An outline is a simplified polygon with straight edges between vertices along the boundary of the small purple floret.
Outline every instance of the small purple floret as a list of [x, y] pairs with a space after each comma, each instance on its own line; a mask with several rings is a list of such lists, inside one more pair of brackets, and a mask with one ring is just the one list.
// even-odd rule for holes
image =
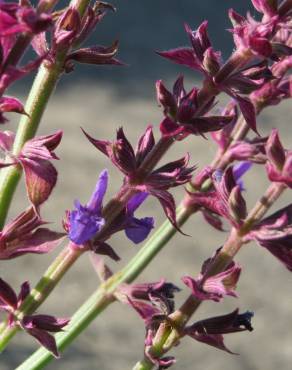
[[70, 227], [69, 236], [70, 240], [79, 245], [86, 243], [88, 241], [101, 229], [105, 222], [104, 218], [102, 216], [102, 202], [107, 188], [108, 180], [108, 171], [104, 169], [101, 173], [97, 182], [96, 187], [89, 202], [84, 206], [81, 205], [79, 201], [75, 201], [75, 205], [76, 209], [70, 213], [69, 222], [70, 220]]
[[241, 178], [251, 167], [252, 166], [252, 162], [248, 161], [244, 161], [238, 163], [233, 166], [233, 175], [237, 184], [238, 185], [240, 186], [240, 190], [243, 191], [245, 189], [243, 180]]
[[137, 244], [145, 240], [154, 226], [154, 218], [150, 217], [147, 217], [139, 219], [134, 217], [134, 213], [137, 208], [144, 202], [148, 195], [148, 192], [142, 192], [133, 196], [130, 200], [127, 205], [127, 216], [128, 214], [127, 225], [125, 231], [127, 237], [136, 244]]

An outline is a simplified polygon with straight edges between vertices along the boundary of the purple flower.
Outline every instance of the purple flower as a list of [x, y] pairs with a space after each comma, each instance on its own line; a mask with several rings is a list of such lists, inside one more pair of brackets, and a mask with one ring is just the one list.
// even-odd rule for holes
[[[70, 240], [78, 245], [83, 245], [90, 241], [90, 248], [97, 253], [107, 255], [116, 260], [120, 259], [114, 251], [104, 240], [91, 240], [101, 229], [105, 223], [102, 213], [103, 207], [102, 203], [108, 186], [108, 170], [103, 170], [100, 175], [91, 198], [85, 206], [81, 205], [79, 201], [75, 201], [75, 205], [76, 209], [70, 212], [68, 216], [68, 225], [64, 225], [67, 230]], [[137, 209], [144, 201], [149, 194], [141, 192], [133, 196], [127, 204], [125, 208], [117, 218], [106, 234], [105, 239], [108, 239], [112, 234], [121, 230], [125, 230], [126, 236], [136, 244], [140, 243], [147, 237], [154, 225], [154, 220], [151, 216], [139, 219], [134, 216], [134, 213]]]
[[50, 332], [54, 333], [59, 332], [71, 321], [67, 318], [59, 318], [49, 315], [38, 314], [36, 315], [25, 315], [19, 324], [28, 334], [32, 336], [43, 346], [49, 351], [57, 358], [60, 356], [57, 348], [55, 338]]
[[76, 209], [70, 212], [69, 219], [69, 237], [71, 241], [78, 245], [82, 245], [91, 239], [103, 226], [105, 222], [104, 218], [102, 216], [102, 204], [105, 193], [107, 189], [108, 181], [108, 170], [103, 170], [100, 175], [98, 180], [94, 191], [91, 198], [88, 203], [83, 207], [78, 200], [75, 201], [75, 205]]
[[130, 284], [123, 284], [119, 286], [115, 293], [116, 298], [123, 303], [130, 305], [137, 312], [144, 322], [146, 327], [145, 350], [145, 356], [155, 365], [162, 369], [171, 366], [175, 361], [173, 357], [168, 357], [160, 358], [153, 355], [151, 348], [156, 332], [161, 322], [165, 320], [168, 315], [174, 311], [174, 294], [180, 290], [174, 284], [165, 282], [162, 278], [159, 282], [152, 283]]
[[24, 110], [23, 104], [17, 99], [13, 97], [5, 96], [1, 97], [0, 98], [0, 123], [4, 123], [8, 120], [3, 116], [3, 113], [8, 112], [14, 112], [22, 114], [26, 114]]
[[255, 7], [258, 11], [264, 14], [264, 17], [258, 22], [248, 13], [246, 18], [245, 18], [238, 14], [232, 9], [230, 9], [229, 14], [230, 19], [234, 27], [231, 31], [233, 34], [235, 44], [238, 50], [242, 52], [252, 53], [255, 57], [266, 58], [270, 58], [276, 60], [280, 57], [287, 55], [291, 55], [292, 50], [288, 43], [286, 44], [285, 40], [281, 40], [281, 35], [287, 31], [287, 25], [291, 18], [291, 5], [287, 3], [286, 5], [278, 7], [277, 1], [257, 0], [252, 0]]
[[69, 7], [60, 15], [55, 24], [52, 37], [51, 47], [48, 48], [44, 33], [36, 36], [33, 41], [33, 46], [36, 52], [40, 56], [45, 56], [47, 64], [53, 63], [57, 54], [65, 47], [73, 46], [73, 49], [66, 57], [64, 64], [64, 70], [68, 73], [74, 69], [74, 62], [97, 65], [120, 65], [124, 64], [115, 58], [118, 51], [118, 42], [116, 41], [111, 45], [107, 47], [101, 46], [96, 46], [86, 47], [74, 50], [74, 46], [82, 44], [89, 36], [96, 26], [103, 18], [108, 10], [114, 10], [114, 8], [106, 3], [101, 2], [96, 4], [94, 8], [88, 7], [84, 15], [81, 20], [78, 10], [73, 6]]
[[276, 15], [277, 15], [278, 1], [262, 0], [251, 0], [253, 5], [257, 11], [263, 14], [267, 17], [272, 17]]
[[69, 72], [74, 69], [73, 62], [76, 62], [84, 64], [99, 65], [114, 65], [121, 66], [125, 65], [122, 62], [115, 58], [118, 52], [118, 42], [116, 41], [111, 45], [107, 47], [101, 46], [95, 46], [84, 48], [79, 49], [69, 54], [66, 59], [66, 72]]
[[185, 28], [191, 44], [191, 47], [183, 47], [157, 53], [160, 55], [178, 64], [181, 64], [191, 68], [197, 70], [206, 75], [212, 74], [216, 74], [220, 68], [221, 60], [221, 56], [220, 52], [215, 52], [212, 47], [207, 31], [208, 22], [204, 21], [198, 28], [197, 30], [192, 30], [186, 23]]
[[26, 33], [37, 34], [44, 31], [54, 23], [51, 16], [45, 13], [38, 14], [36, 10], [29, 6], [22, 6], [16, 3], [4, 3], [0, 2], [0, 36], [3, 37], [14, 35], [24, 32]]
[[237, 13], [233, 9], [229, 9], [229, 17], [234, 27], [232, 30], [235, 46], [240, 50], [244, 51], [248, 51], [252, 53], [256, 56], [267, 58], [272, 55], [272, 46], [270, 42], [270, 38], [272, 37], [275, 28], [275, 20], [270, 20], [266, 22], [256, 22], [251, 16], [247, 19]]
[[244, 185], [244, 183], [242, 177], [247, 171], [249, 171], [252, 165], [252, 162], [247, 161], [243, 161], [238, 163], [233, 166], [233, 175], [237, 185], [239, 186], [240, 190], [241, 191], [245, 190]]
[[1, 72], [0, 77], [0, 94], [4, 94], [2, 93], [17, 80], [24, 77], [33, 71], [38, 68], [42, 61], [43, 57], [38, 58], [28, 63], [22, 67], [17, 67], [17, 68], [10, 64], [6, 64], [6, 60], [12, 48], [13, 44], [5, 44], [2, 40], [4, 39], [0, 37], [0, 53], [3, 52], [3, 58], [0, 65]]
[[256, 138], [251, 140], [245, 139], [246, 140], [237, 141], [229, 146], [229, 147], [224, 155], [227, 161], [230, 163], [237, 160], [242, 161], [248, 161], [251, 163], [263, 164], [266, 162], [267, 158], [265, 154], [265, 145], [268, 137], [261, 138]]
[[224, 345], [224, 339], [223, 334], [239, 332], [249, 330], [247, 331], [252, 331], [253, 329], [251, 325], [251, 319], [254, 315], [253, 312], [248, 311], [239, 315], [237, 308], [236, 310], [226, 315], [214, 317], [202, 320], [197, 322], [192, 325], [185, 328], [184, 333], [189, 336], [198, 341], [209, 345], [232, 354], [234, 354]]
[[[13, 82], [34, 70], [40, 65], [42, 58], [39, 58], [29, 63], [22, 67], [16, 66], [17, 61], [22, 56], [15, 49], [19, 34], [24, 33], [26, 38], [41, 33], [49, 27], [52, 23], [52, 17], [42, 12], [38, 12], [29, 5], [31, 4], [20, 5], [16, 3], [7, 3], [2, 1], [0, 4], [0, 123], [5, 123], [7, 120], [3, 114], [6, 112], [16, 112], [21, 114], [25, 114], [22, 103], [18, 99], [3, 95], [5, 91]], [[16, 60], [14, 57], [17, 55]]]
[[[142, 301], [143, 304], [140, 308], [146, 308], [145, 304], [152, 306], [154, 309], [158, 309], [159, 314], [168, 314], [174, 311], [174, 293], [181, 291], [178, 287], [171, 283], [165, 281], [165, 279], [161, 279], [160, 281], [152, 283], [122, 284], [118, 289], [115, 294], [118, 300], [124, 303], [132, 305], [134, 304], [137, 309]], [[152, 321], [152, 317], [149, 317], [145, 314], [143, 314], [143, 319], [148, 322]], [[143, 310], [138, 312], [141, 314]], [[149, 307], [149, 312], [151, 311]]]
[[139, 219], [134, 216], [134, 213], [139, 206], [144, 202], [148, 195], [149, 194], [141, 192], [133, 196], [127, 204], [126, 209], [125, 232], [127, 237], [136, 244], [137, 244], [145, 240], [153, 228], [154, 226], [154, 217], [146, 217]]
[[[291, 80], [290, 76], [285, 77], [281, 76], [274, 80], [265, 83], [262, 87], [251, 94], [250, 97], [253, 103], [257, 107], [257, 111], [259, 111], [265, 107], [272, 105], [276, 105], [280, 103], [284, 99], [291, 98], [292, 93], [291, 88]], [[289, 57], [290, 59], [289, 63], [284, 63], [288, 66], [292, 67], [292, 57]], [[279, 63], [283, 62], [282, 59]]]
[[233, 166], [233, 175], [235, 180], [238, 185], [239, 183], [239, 182], [244, 174], [251, 168], [252, 164], [252, 163], [248, 161], [244, 161], [238, 163]]

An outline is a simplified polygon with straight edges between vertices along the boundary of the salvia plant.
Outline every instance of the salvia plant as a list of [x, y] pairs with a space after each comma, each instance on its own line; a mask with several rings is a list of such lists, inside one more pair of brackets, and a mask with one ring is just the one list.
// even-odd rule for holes
[[[109, 139], [102, 137], [102, 129], [89, 134], [84, 128], [80, 133], [96, 151], [96, 156], [105, 156], [124, 177], [118, 192], [105, 202], [109, 178], [108, 169], [100, 169], [97, 182], [85, 205], [76, 200], [72, 209], [65, 211], [59, 233], [51, 229], [55, 227], [42, 218], [42, 209], [57, 184], [57, 171], [53, 162], [59, 159], [55, 151], [62, 141], [62, 130], [39, 137], [37, 131], [50, 97], [63, 74], [73, 72], [76, 62], [95, 66], [112, 65], [122, 69], [124, 63], [117, 58], [118, 42], [113, 42], [111, 46], [87, 45], [86, 41], [108, 12], [115, 11], [114, 5], [99, 1], [73, 0], [64, 8], [58, 7], [58, 0], [39, 0], [34, 6], [27, 0], [18, 2], [0, 1], [0, 122], [3, 128], [0, 132], [1, 166], [0, 179], [0, 258], [5, 267], [5, 261], [28, 254], [47, 254], [57, 247], [60, 251], [33, 289], [27, 280], [19, 287], [12, 287], [9, 282], [0, 278], [0, 308], [4, 314], [0, 329], [0, 350], [4, 350], [14, 336], [21, 330], [42, 346], [17, 369], [41, 369], [60, 354], [84, 329], [114, 301], [119, 301], [135, 311], [145, 325], [145, 339], [141, 346], [141, 357], [132, 369], [141, 370], [171, 367], [175, 362], [175, 346], [183, 345], [185, 336], [232, 354], [232, 349], [226, 346], [224, 339], [233, 333], [253, 331], [251, 310], [234, 307], [233, 311], [198, 320], [193, 316], [204, 301], [222, 302], [226, 296], [239, 297], [236, 288], [242, 269], [235, 256], [243, 246], [253, 241], [277, 258], [287, 269], [292, 270], [292, 203], [271, 214], [267, 214], [279, 197], [292, 186], [292, 150], [283, 146], [280, 132], [274, 127], [268, 136], [263, 137], [256, 119], [263, 109], [280, 103], [291, 96], [292, 39], [291, 34], [292, 0], [251, 0], [256, 18], [250, 14], [241, 15], [231, 8], [228, 15], [231, 22], [230, 31], [234, 42], [232, 54], [224, 61], [219, 50], [215, 50], [208, 35], [208, 22], [204, 21], [194, 29], [186, 23], [185, 30], [189, 45], [156, 52], [160, 57], [199, 72], [203, 83], [185, 90], [183, 75], [178, 76], [172, 86], [166, 86], [162, 79], [156, 82], [157, 99], [162, 112], [159, 125], [145, 127], [136, 143], [130, 143], [122, 126]], [[185, 235], [183, 224], [190, 218], [199, 216], [220, 232], [227, 231], [225, 243], [221, 247], [215, 239], [213, 253], [202, 265], [201, 271], [181, 277], [181, 282], [170, 282], [164, 277], [157, 281], [134, 284], [134, 280], [176, 233]], [[77, 259], [85, 253], [92, 255], [92, 261], [100, 281], [99, 287], [72, 317], [56, 317], [51, 313], [43, 313], [41, 306]], [[166, 154], [170, 148], [181, 145], [184, 139], [193, 135], [211, 139], [217, 147], [216, 155], [209, 165], [201, 167], [188, 155], [169, 162]], [[264, 166], [269, 185], [255, 205], [247, 208], [243, 177], [252, 165]], [[114, 271], [108, 265], [108, 259], [119, 261], [119, 252], [111, 246], [112, 235], [123, 232], [131, 244], [146, 243], [121, 270]], [[22, 173], [30, 206], [12, 219], [7, 219], [7, 213]], [[35, 71], [36, 75], [25, 104], [7, 92], [12, 83]], [[164, 213], [167, 220], [155, 230], [153, 216], [137, 216], [147, 197], [153, 197]], [[7, 111], [21, 115], [16, 133], [8, 129]], [[171, 191], [175, 186], [184, 189], [184, 200], [177, 206]], [[183, 289], [188, 296], [179, 308], [175, 307], [176, 294]], [[214, 108], [221, 93], [228, 97], [226, 105]], [[31, 47], [36, 57], [25, 63], [22, 58]]]

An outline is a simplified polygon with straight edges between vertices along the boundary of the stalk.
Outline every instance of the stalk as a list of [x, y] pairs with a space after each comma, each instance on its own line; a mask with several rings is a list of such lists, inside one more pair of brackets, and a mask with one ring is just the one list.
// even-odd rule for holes
[[[51, 96], [63, 71], [63, 66], [69, 47], [61, 52], [56, 58], [56, 62], [49, 68], [46, 67], [44, 62], [40, 67], [29, 94], [24, 108], [27, 115], [22, 115], [18, 127], [12, 152], [13, 155], [18, 155], [26, 141], [30, 139], [35, 135], [40, 123], [42, 117]], [[0, 177], [0, 229], [3, 228], [12, 199], [22, 173], [22, 170], [20, 166], [15, 166], [2, 169]], [[91, 0], [80, 0], [77, 4], [77, 9], [82, 16], [90, 1]], [[11, 59], [15, 60], [19, 60], [20, 56], [16, 55]], [[25, 49], [26, 39], [25, 39], [21, 40]], [[76, 2], [72, 1], [72, 5]]]
[[[28, 96], [25, 106], [25, 111], [28, 115], [22, 115], [17, 131], [12, 151], [13, 156], [19, 154], [24, 144], [35, 135], [39, 126], [42, 117], [51, 96], [63, 71], [64, 62], [70, 47], [63, 49], [57, 56], [55, 62], [49, 69], [44, 62], [39, 69]], [[2, 169], [0, 176], [0, 229], [3, 228], [12, 199], [22, 173], [21, 166], [14, 166]], [[61, 253], [49, 268], [27, 300], [31, 300], [31, 306], [35, 307], [33, 302], [35, 290], [40, 288], [43, 290], [42, 294], [46, 297], [59, 280], [58, 277], [51, 279], [50, 272], [54, 275], [54, 271], [57, 270], [61, 278], [68, 269], [71, 264], [81, 254], [76, 252], [76, 257], [71, 252], [71, 250], [68, 246], [68, 250]], [[3, 349], [16, 332], [16, 328], [9, 328], [5, 323], [0, 326], [0, 333], [2, 333], [0, 341], [0, 349]], [[91, 0], [72, 0], [71, 5], [75, 5], [81, 17], [82, 17]], [[11, 59], [10, 62], [17, 63], [21, 55], [12, 49]], [[24, 51], [28, 40], [24, 34], [18, 46]], [[56, 1], [47, 1], [46, 10], [48, 10], [55, 5]], [[65, 256], [68, 252], [69, 259]], [[64, 263], [61, 259], [64, 258]], [[30, 312], [28, 308], [27, 312]]]

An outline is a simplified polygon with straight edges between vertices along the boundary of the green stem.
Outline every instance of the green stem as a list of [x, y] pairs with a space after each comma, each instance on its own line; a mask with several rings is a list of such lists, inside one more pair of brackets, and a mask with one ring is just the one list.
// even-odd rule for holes
[[[51, 265], [25, 300], [19, 309], [15, 313], [15, 315], [20, 321], [24, 315], [28, 315], [32, 313], [41, 305], [58, 283], [60, 280], [68, 270], [75, 262], [83, 252], [79, 249], [73, 249], [70, 243], [58, 256]], [[10, 327], [7, 323], [1, 326], [0, 331], [0, 352], [4, 350], [8, 343], [19, 329], [16, 327]]]
[[[63, 50], [56, 58], [56, 62], [49, 68], [45, 67], [45, 61], [40, 67], [29, 94], [25, 107], [25, 111], [28, 115], [22, 115], [19, 124], [12, 152], [13, 155], [18, 155], [26, 141], [30, 139], [35, 135], [48, 102], [56, 86], [60, 76], [63, 71], [63, 65], [69, 48]], [[3, 228], [12, 199], [21, 176], [22, 170], [20, 166], [14, 166], [1, 170], [0, 181], [0, 229]], [[80, 0], [76, 2], [76, 9], [80, 12], [81, 17], [83, 15], [90, 1], [91, 0]], [[19, 58], [19, 54], [14, 59]], [[74, 4], [75, 0], [71, 2]]]
[[[25, 106], [26, 115], [22, 115], [20, 120], [13, 147], [12, 154], [16, 156], [19, 154], [25, 143], [35, 135], [46, 107], [51, 96], [63, 71], [64, 62], [70, 47], [63, 49], [57, 56], [55, 63], [48, 68], [45, 62], [41, 65], [28, 96]], [[25, 310], [20, 314], [32, 312], [34, 307], [38, 307], [49, 294], [60, 279], [81, 253], [77, 251], [72, 252], [70, 245], [61, 253], [49, 268], [36, 287], [31, 293], [24, 303]], [[22, 172], [22, 168], [18, 165], [2, 169], [0, 177], [0, 229], [3, 228], [12, 199]], [[7, 322], [0, 325], [0, 351], [4, 349], [9, 340], [10, 340], [18, 329], [8, 327]], [[82, 18], [90, 0], [72, 0], [71, 5], [74, 5]], [[48, 9], [55, 4], [54, 0], [46, 2]], [[15, 55], [16, 60], [20, 55]]]
[[[13, 148], [13, 154], [18, 155], [26, 141], [32, 138], [35, 134], [38, 128], [40, 121], [50, 97], [55, 87], [59, 77], [60, 69], [58, 65], [49, 70], [42, 65], [39, 70], [30, 92], [25, 106], [25, 110], [28, 116], [22, 115], [17, 132]], [[2, 228], [4, 224], [12, 198], [20, 178], [22, 170], [20, 166], [14, 166], [1, 170], [0, 181], [0, 228]]]
[[21, 306], [19, 311], [22, 316], [33, 313], [44, 301], [57, 284], [69, 269], [83, 253], [82, 249], [76, 248], [72, 248], [70, 242], [67, 247], [62, 250], [61, 252], [49, 267], [30, 294]]

